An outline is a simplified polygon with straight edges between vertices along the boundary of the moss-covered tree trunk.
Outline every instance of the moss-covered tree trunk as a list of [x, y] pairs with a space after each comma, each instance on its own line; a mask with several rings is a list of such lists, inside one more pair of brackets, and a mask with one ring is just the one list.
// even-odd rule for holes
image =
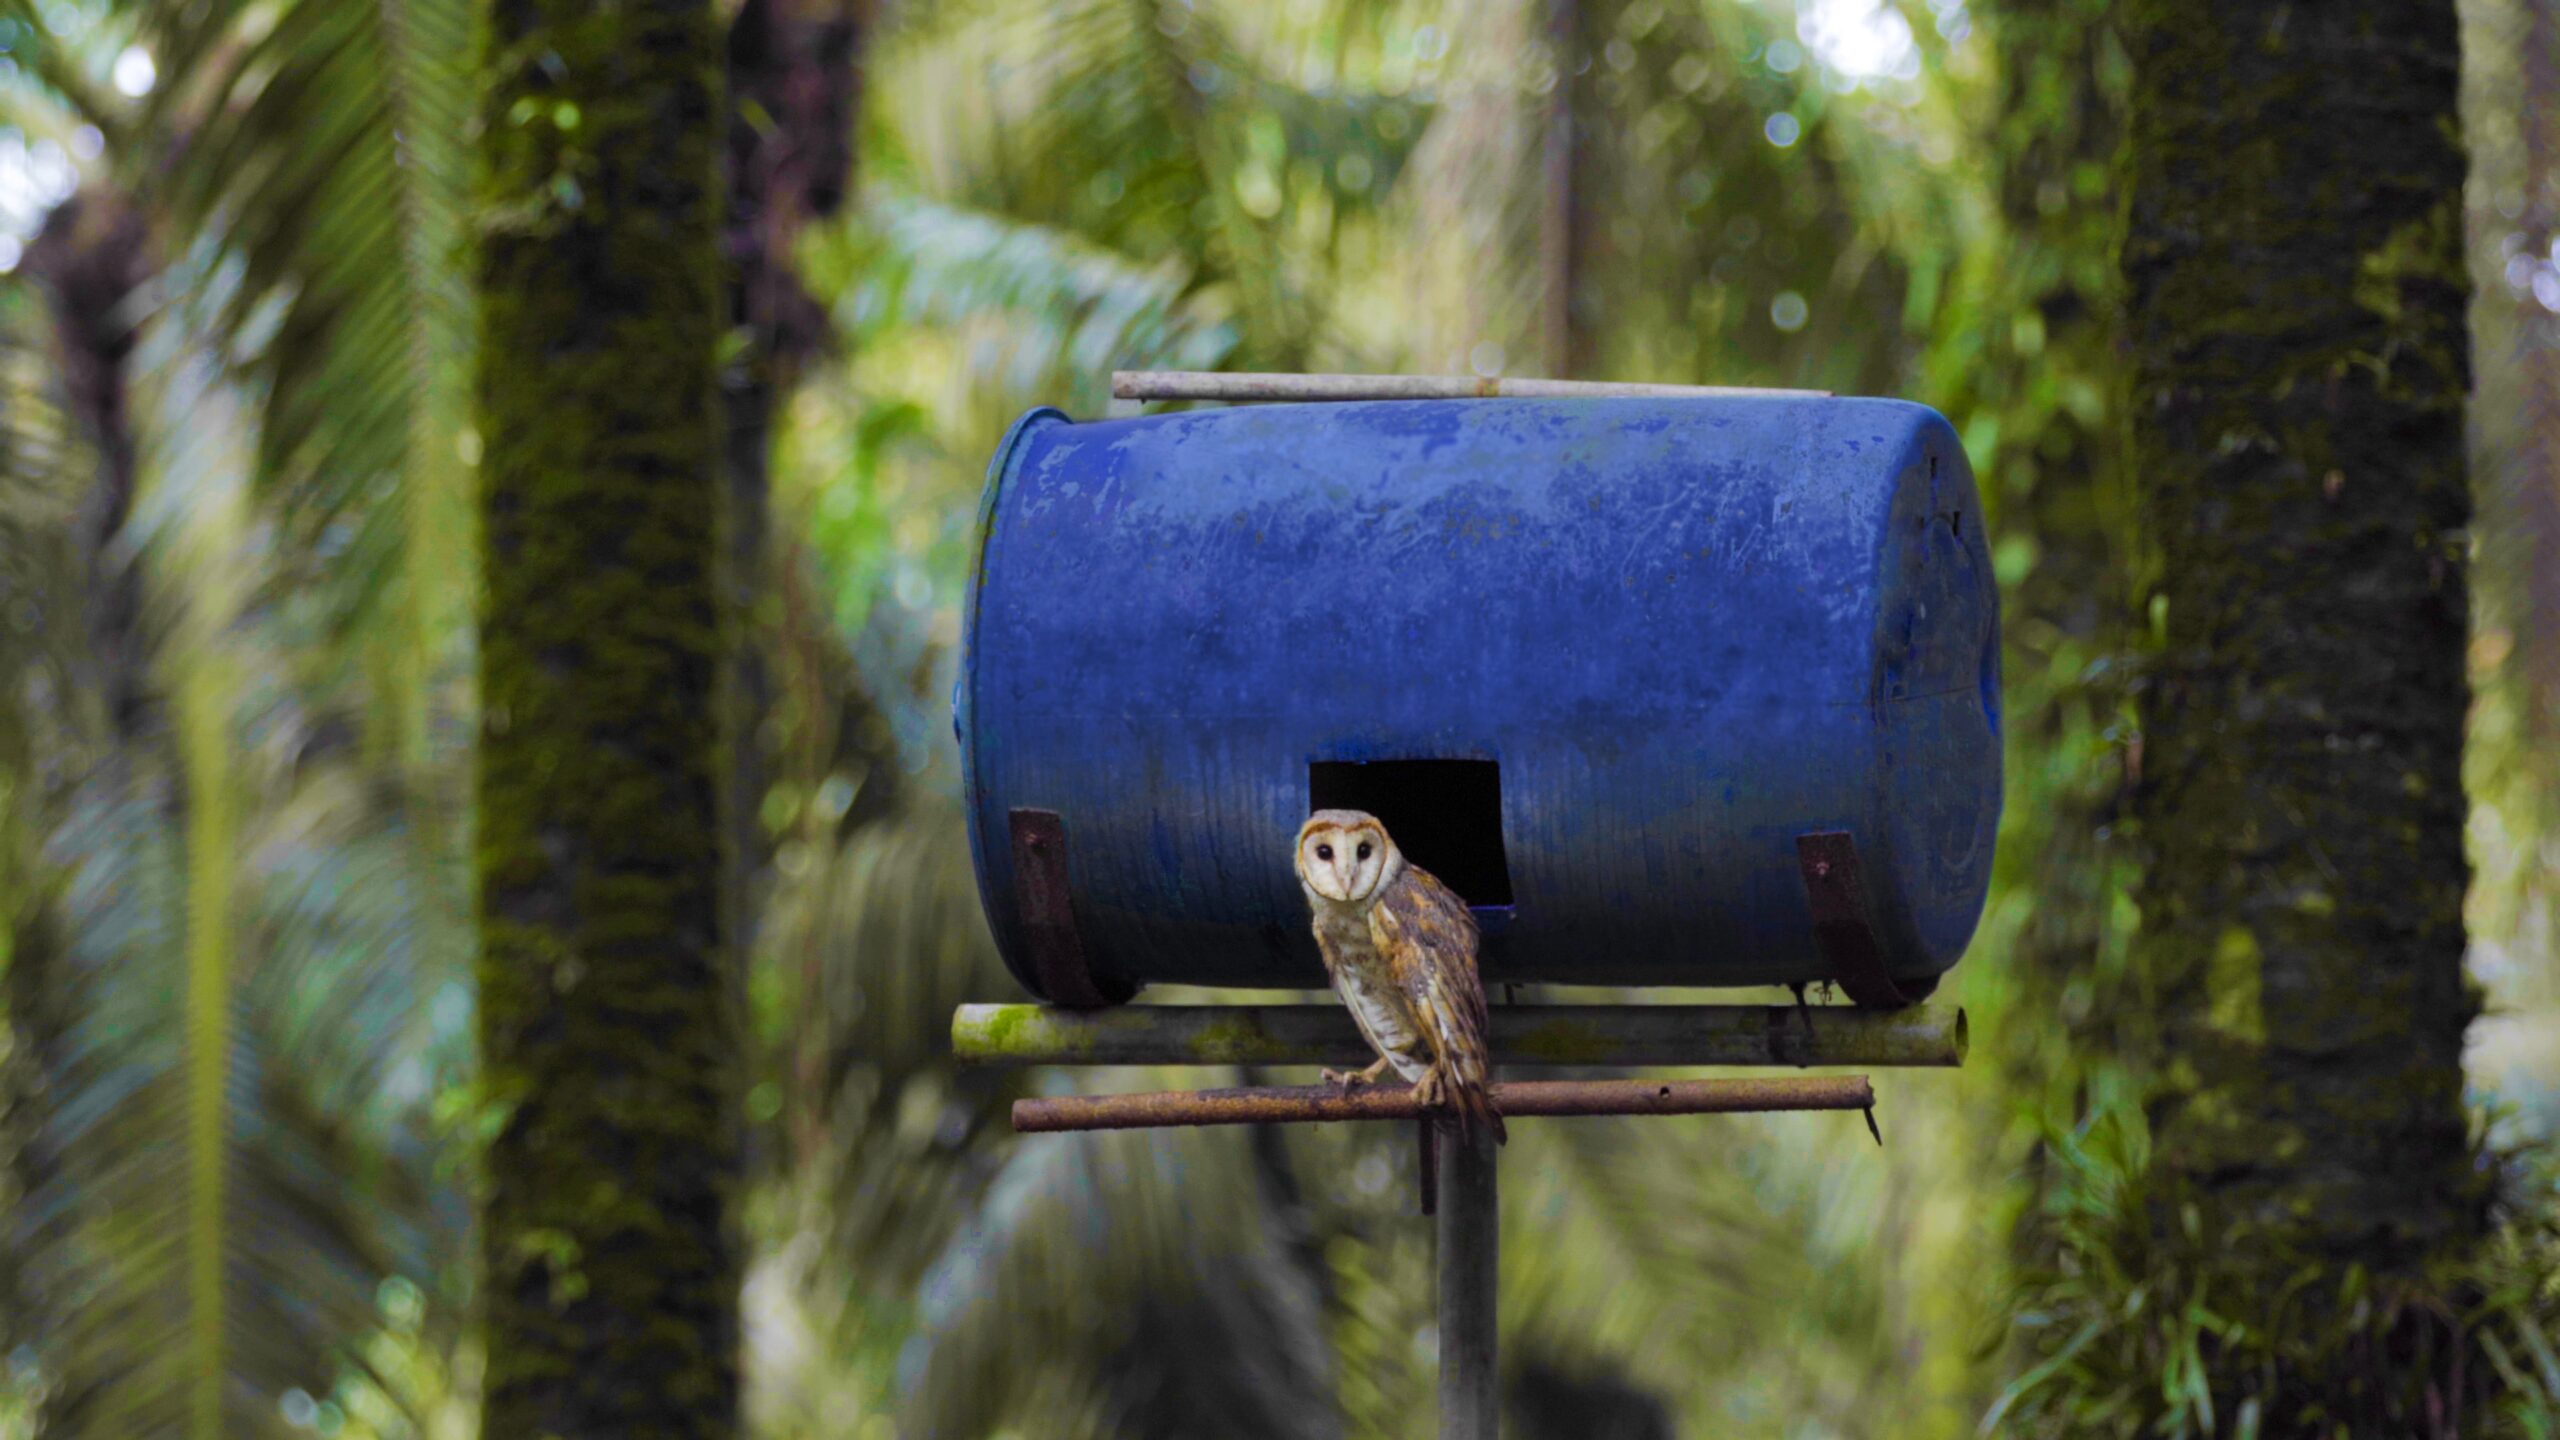
[[699, 1437], [735, 1430], [738, 1269], [727, 1213], [737, 1153], [730, 1097], [736, 1048], [722, 965], [716, 750], [718, 427], [715, 362], [725, 308], [719, 255], [722, 37], [711, 0], [495, 0], [485, 81], [479, 406], [489, 587], [483, 629], [478, 864], [484, 927], [479, 973], [484, 1084], [497, 1119], [486, 1162], [487, 1436]]
[[[2147, 858], [2136, 966], [2156, 989], [2162, 1036], [2154, 1104], [2155, 1238], [2201, 1235], [2210, 1306], [2302, 1333], [2271, 1371], [2208, 1360], [2224, 1417], [2253, 1395], [2268, 1434], [2328, 1433], [2342, 1415], [2354, 1434], [2413, 1433], [2450, 1395], [2442, 1360], [2388, 1303], [2477, 1236], [2485, 1217], [2462, 1105], [2461, 1045], [2476, 1004], [2464, 978], [2465, 527], [2470, 514], [2462, 424], [2468, 377], [2454, 0], [2145, 0], [2125, 19], [2133, 72], [2123, 256], [2131, 359], [2133, 463], [2156, 568], [2150, 599], [2160, 652], [2139, 704], [2143, 741], [2133, 804]], [[2377, 1306], [2347, 1304], [2351, 1265], [2373, 1279]], [[2334, 1363], [2321, 1374], [2286, 1368], [2321, 1354]]]

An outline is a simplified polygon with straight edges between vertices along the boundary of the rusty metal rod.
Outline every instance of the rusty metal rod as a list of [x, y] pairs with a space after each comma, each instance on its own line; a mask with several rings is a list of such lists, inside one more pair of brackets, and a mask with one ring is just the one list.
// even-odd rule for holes
[[[1941, 1004], [1880, 1011], [1841, 1006], [1524, 1005], [1493, 1007], [1490, 1038], [1496, 1063], [1507, 1065], [1678, 1065], [1951, 1067], [1963, 1063], [1969, 1036], [1963, 1009]], [[955, 1011], [952, 1037], [954, 1057], [973, 1064], [1362, 1066], [1374, 1057], [1343, 1005], [1325, 1004], [1277, 1006], [1134, 1006], [1074, 1011], [1028, 1004], [966, 1004]]]
[[[1095, 1096], [1040, 1097], [1017, 1100], [1012, 1109], [1013, 1129], [1022, 1133], [1248, 1124], [1415, 1119], [1431, 1113], [1402, 1083], [1344, 1091], [1331, 1086], [1240, 1088]], [[1687, 1081], [1638, 1079], [1516, 1082], [1492, 1086], [1493, 1103], [1504, 1117], [1561, 1117], [1865, 1110], [1873, 1106], [1873, 1090], [1866, 1075]]]
[[1144, 401], [1321, 401], [1581, 397], [1585, 398], [1822, 397], [1830, 391], [1749, 387], [1723, 387], [1466, 376], [1418, 376], [1141, 371], [1115, 371], [1111, 380], [1114, 398]]

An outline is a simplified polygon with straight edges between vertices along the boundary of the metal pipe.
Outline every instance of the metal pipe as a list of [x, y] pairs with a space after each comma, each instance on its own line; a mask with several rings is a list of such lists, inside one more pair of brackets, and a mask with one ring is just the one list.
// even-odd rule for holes
[[[1037, 1097], [1017, 1100], [1012, 1107], [1013, 1129], [1022, 1133], [1277, 1123], [1392, 1120], [1409, 1121], [1431, 1114], [1403, 1084], [1346, 1090], [1330, 1086], [1241, 1088], [1096, 1096]], [[1723, 1080], [1640, 1080], [1535, 1081], [1497, 1084], [1490, 1089], [1495, 1108], [1506, 1117], [1699, 1114], [1872, 1109], [1874, 1093], [1866, 1075]]]
[[1111, 391], [1116, 399], [1147, 401], [1324, 401], [1578, 397], [1587, 398], [1768, 397], [1801, 398], [1827, 396], [1829, 391], [1752, 387], [1726, 387], [1463, 376], [1408, 376], [1147, 371], [1115, 371]]
[[1437, 1222], [1437, 1310], [1440, 1370], [1438, 1387], [1441, 1440], [1498, 1440], [1499, 1416], [1497, 1305], [1499, 1222], [1496, 1150], [1488, 1136], [1469, 1138], [1453, 1133], [1443, 1136]]
[[[1677, 1065], [1953, 1067], [1962, 1063], [1969, 1042], [1965, 1013], [1958, 1007], [1925, 1005], [1890, 1011], [1848, 1007], [1616, 1005], [1602, 1006], [1494, 1006], [1490, 1037], [1496, 1063], [1508, 1065]], [[1374, 1058], [1345, 1009], [1337, 1004], [1273, 1006], [1126, 1006], [1094, 1010], [1070, 1010], [1026, 1004], [983, 1004], [960, 1006], [953, 1018], [953, 1054], [963, 1062], [988, 1064], [1361, 1066]]]

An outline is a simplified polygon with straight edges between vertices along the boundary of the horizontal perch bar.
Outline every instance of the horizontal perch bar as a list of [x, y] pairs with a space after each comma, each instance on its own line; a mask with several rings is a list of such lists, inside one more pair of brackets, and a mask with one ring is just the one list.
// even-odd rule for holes
[[[1962, 1063], [1969, 1039], [1961, 1008], [1925, 1005], [1890, 1011], [1837, 1006], [1496, 1006], [1490, 1012], [1493, 1059], [1511, 1065], [1725, 1065], [1951, 1067]], [[960, 1006], [953, 1018], [953, 1054], [964, 1062], [1006, 1064], [1147, 1065], [1362, 1065], [1374, 1058], [1344, 1007], [1336, 1004], [1261, 1006], [1135, 1006], [1073, 1011], [1023, 1003]]]
[[1460, 376], [1418, 376], [1147, 371], [1113, 373], [1113, 396], [1122, 400], [1315, 401], [1573, 397], [1610, 398], [1756, 396], [1801, 398], [1827, 396], [1829, 391], [1742, 387], [1696, 386]]
[[[1331, 1086], [1223, 1089], [1210, 1091], [1036, 1098], [1015, 1101], [1012, 1127], [1022, 1133], [1269, 1123], [1419, 1119], [1429, 1113], [1405, 1084], [1397, 1083], [1345, 1091]], [[1871, 1109], [1874, 1094], [1866, 1076], [1690, 1081], [1614, 1080], [1517, 1082], [1492, 1086], [1493, 1104], [1507, 1118], [1555, 1116], [1664, 1115]]]

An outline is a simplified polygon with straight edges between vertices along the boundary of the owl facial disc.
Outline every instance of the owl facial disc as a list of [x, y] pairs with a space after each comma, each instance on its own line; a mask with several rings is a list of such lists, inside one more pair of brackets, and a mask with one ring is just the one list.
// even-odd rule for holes
[[1402, 859], [1379, 821], [1364, 812], [1326, 809], [1312, 815], [1299, 832], [1295, 858], [1298, 877], [1311, 895], [1340, 904], [1359, 904], [1371, 901], [1391, 878]]

